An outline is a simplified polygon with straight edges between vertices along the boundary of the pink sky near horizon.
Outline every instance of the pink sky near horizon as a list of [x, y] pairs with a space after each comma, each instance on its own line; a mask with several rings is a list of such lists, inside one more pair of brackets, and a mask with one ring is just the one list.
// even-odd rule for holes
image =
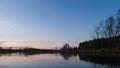
[[[31, 47], [29, 48], [35, 48], [48, 49], [57, 49], [55, 48], [59, 49], [66, 43], [62, 42], [47, 42], [33, 41], [13, 41], [15, 42], [12, 41], [10, 42], [5, 42], [0, 45], [3, 47], [16, 47], [20, 48], [29, 47], [27, 48]], [[69, 43], [70, 46], [72, 47], [76, 47], [80, 44], [77, 42], [66, 42]]]

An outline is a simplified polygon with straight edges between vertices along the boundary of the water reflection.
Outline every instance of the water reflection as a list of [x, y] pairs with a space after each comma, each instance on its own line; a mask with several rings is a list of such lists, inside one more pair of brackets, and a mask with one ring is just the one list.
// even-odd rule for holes
[[44, 53], [36, 54], [38, 53], [33, 54], [32, 52], [32, 54], [20, 53], [8, 53], [4, 54], [0, 54], [0, 68], [29, 68], [27, 67], [32, 68], [57, 68], [55, 67], [60, 68], [67, 68], [65, 67], [74, 68], [81, 68], [79, 67], [84, 68], [120, 68], [120, 56], [102, 56], [92, 55], [76, 54], [68, 54], [58, 53], [48, 54]]
[[90, 63], [93, 63], [93, 68], [120, 68], [120, 57], [119, 55], [115, 56], [117, 55], [101, 55], [97, 56], [99, 55], [95, 55], [89, 54], [91, 55], [87, 54], [89, 55], [82, 54], [79, 54], [79, 59]]
[[65, 60], [69, 60], [71, 56], [72, 57], [73, 55], [73, 57], [77, 56], [77, 54], [73, 54], [67, 53], [60, 53], [60, 54]]

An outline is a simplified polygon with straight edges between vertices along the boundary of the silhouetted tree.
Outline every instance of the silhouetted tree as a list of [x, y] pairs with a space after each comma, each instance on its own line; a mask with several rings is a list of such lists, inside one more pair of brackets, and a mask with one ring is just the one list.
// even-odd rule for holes
[[111, 16], [106, 20], [105, 24], [106, 22], [106, 32], [108, 37], [106, 38], [114, 37], [115, 35], [115, 29], [113, 28], [117, 28], [115, 26], [116, 22], [115, 22], [113, 17]]
[[97, 27], [95, 27], [95, 29], [93, 33], [93, 39], [99, 39], [100, 37], [100, 29], [97, 25]]
[[104, 38], [108, 38], [118, 36], [120, 35], [120, 11], [119, 9], [116, 19], [114, 16], [110, 16], [107, 20], [106, 18], [106, 21], [103, 21], [97, 26], [96, 27], [94, 30], [94, 35], [93, 35], [95, 39]]
[[68, 43], [67, 43], [60, 49], [63, 50], [71, 48], [70, 47]]
[[78, 49], [82, 51], [86, 51], [89, 50], [87, 51], [92, 50], [90, 51], [94, 50], [98, 50], [99, 52], [99, 50], [103, 53], [105, 49], [109, 49], [107, 50], [112, 49], [116, 49], [114, 50], [118, 49], [119, 51], [120, 47], [120, 9], [117, 14], [117, 16], [113, 16], [107, 17], [109, 18], [104, 21], [101, 21], [97, 27], [96, 25], [96, 28], [94, 30], [94, 34], [93, 35], [94, 39], [92, 40], [87, 41], [80, 43]]
[[116, 23], [117, 21], [116, 28], [116, 36], [119, 36], [120, 34], [120, 9], [117, 14], [117, 18]]

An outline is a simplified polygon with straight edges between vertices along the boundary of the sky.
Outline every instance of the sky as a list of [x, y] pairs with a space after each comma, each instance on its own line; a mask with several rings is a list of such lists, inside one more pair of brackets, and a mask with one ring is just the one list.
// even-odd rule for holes
[[97, 25], [101, 20], [105, 20], [108, 17], [112, 15], [115, 15], [120, 8], [120, 0], [0, 0], [0, 41], [32, 41], [37, 42], [35, 41], [48, 42], [52, 42], [61, 43], [62, 41], [62, 44], [68, 42], [72, 42], [77, 43], [91, 39], [91, 35], [95, 25]]

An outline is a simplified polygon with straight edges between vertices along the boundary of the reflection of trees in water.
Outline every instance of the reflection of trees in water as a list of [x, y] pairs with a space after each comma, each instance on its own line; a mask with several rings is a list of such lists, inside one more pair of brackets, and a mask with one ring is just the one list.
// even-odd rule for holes
[[89, 63], [92, 63], [94, 65], [91, 67], [96, 68], [120, 68], [120, 56], [114, 56], [116, 55], [110, 56], [103, 56], [93, 55], [89, 54], [91, 55], [87, 55], [83, 54], [83, 55], [78, 54], [80, 55], [76, 54], [64, 53], [60, 53], [60, 54], [65, 60], [69, 60], [71, 58], [69, 57], [76, 56], [78, 55], [80, 60], [82, 60]]
[[[84, 54], [70, 53], [23, 53], [19, 52], [21, 53], [15, 53], [21, 56], [28, 56], [40, 54], [42, 55], [43, 54], [57, 54], [55, 55], [60, 54], [65, 60], [69, 60], [71, 57], [75, 56], [73, 57], [78, 56], [79, 56], [80, 62], [82, 60], [86, 62], [91, 63], [93, 64], [93, 68], [120, 68], [120, 55], [110, 55], [112, 56], [108, 55], [102, 55], [88, 54]], [[0, 56], [9, 56], [13, 55], [13, 53], [0, 53]]]
[[72, 55], [60, 54], [65, 60], [69, 60], [69, 59], [71, 56]]
[[69, 60], [71, 58], [69, 57], [76, 56], [77, 56], [77, 54], [73, 54], [67, 53], [60, 53], [60, 54], [65, 60]]
[[77, 56], [77, 48], [76, 47], [72, 48], [70, 47], [68, 43], [67, 43], [59, 50], [59, 54], [66, 60], [70, 60], [68, 59], [73, 56]]
[[86, 54], [88, 55], [84, 54], [79, 54], [79, 59], [90, 63], [93, 63], [93, 68], [120, 68], [120, 56], [110, 55], [104, 56], [106, 55], [102, 56], [104, 55], [98, 55], [100, 56], [96, 55], [88, 54], [90, 55]]
[[60, 54], [65, 60], [69, 60], [69, 58], [73, 56], [77, 56], [77, 54], [65, 53], [44, 53], [40, 52], [42, 53], [38, 52], [19, 52], [15, 53], [0, 53], [0, 57], [3, 56], [10, 56], [14, 55], [25, 56], [25, 57], [35, 55], [41, 54], [39, 55], [46, 54], [55, 54], [57, 57], [57, 54]]
[[76, 54], [71, 53], [73, 54], [70, 53], [44, 53], [40, 52], [42, 53], [38, 52], [19, 52], [15, 53], [0, 53], [0, 57], [3, 56], [10, 56], [14, 55], [25, 56], [25, 57], [35, 55], [42, 54], [40, 55], [45, 54], [56, 54], [54, 55], [60, 54], [65, 60], [69, 60], [71, 58], [69, 57], [76, 56], [78, 55]]
[[106, 64], [95, 64], [94, 62], [93, 67], [94, 68], [120, 68], [120, 66], [116, 65]]

